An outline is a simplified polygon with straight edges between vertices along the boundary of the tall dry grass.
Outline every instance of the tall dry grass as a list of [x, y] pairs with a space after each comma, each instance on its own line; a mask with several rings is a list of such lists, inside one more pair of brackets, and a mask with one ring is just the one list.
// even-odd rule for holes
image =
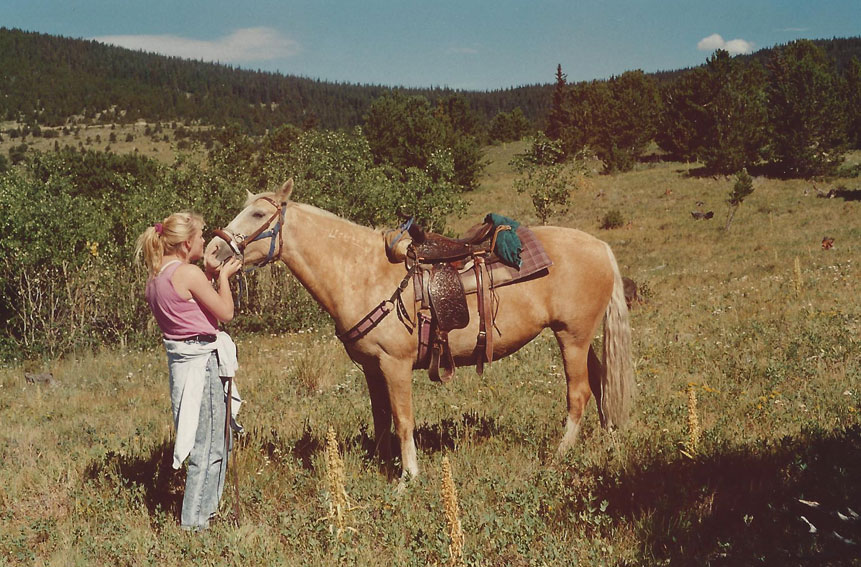
[[[238, 529], [224, 522], [194, 537], [179, 530], [176, 519], [184, 481], [170, 469], [172, 438], [164, 355], [158, 348], [81, 354], [29, 367], [0, 368], [0, 563], [30, 565], [333, 565], [441, 565], [450, 561], [452, 540], [439, 485], [448, 455], [457, 466], [452, 478], [464, 541], [462, 560], [467, 565], [554, 565], [857, 564], [857, 548], [832, 535], [861, 542], [861, 526], [836, 515], [861, 510], [861, 399], [858, 281], [861, 204], [857, 179], [832, 179], [831, 186], [844, 185], [846, 198], [819, 199], [804, 181], [755, 178], [755, 191], [740, 207], [729, 232], [722, 229], [731, 179], [699, 176], [694, 165], [655, 161], [620, 176], [593, 176], [594, 193], [576, 193], [569, 213], [554, 222], [596, 233], [611, 244], [623, 272], [648, 290], [648, 302], [632, 310], [637, 398], [629, 428], [610, 435], [601, 430], [594, 408], [585, 415], [579, 444], [562, 459], [554, 458], [565, 412], [565, 386], [557, 345], [549, 332], [478, 376], [466, 368], [447, 387], [431, 383], [422, 371], [414, 374], [416, 437], [423, 474], [398, 493], [384, 466], [369, 457], [374, 443], [365, 381], [328, 328], [295, 335], [237, 335], [242, 365], [237, 381], [245, 400], [240, 418], [248, 433], [240, 440], [238, 465], [244, 524]], [[485, 186], [472, 197], [476, 216], [492, 211], [530, 222], [526, 197], [505, 194], [512, 174], [497, 159]], [[330, 425], [337, 440], [350, 505], [348, 531], [330, 530], [326, 445]], [[621, 229], [600, 231], [601, 218], [617, 209], [627, 221]], [[53, 372], [53, 386], [26, 382], [24, 372]], [[696, 222], [690, 214], [700, 200], [716, 217]], [[695, 459], [684, 456], [697, 426]], [[819, 244], [825, 235], [836, 239], [830, 251]], [[819, 528], [812, 534], [800, 515]]]

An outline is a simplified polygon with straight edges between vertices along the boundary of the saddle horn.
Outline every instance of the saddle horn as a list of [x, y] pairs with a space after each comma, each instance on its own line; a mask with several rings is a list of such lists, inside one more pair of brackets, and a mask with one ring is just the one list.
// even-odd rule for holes
[[426, 240], [426, 234], [423, 228], [422, 228], [415, 223], [412, 223], [408, 229], [408, 233], [416, 244], [423, 244]]

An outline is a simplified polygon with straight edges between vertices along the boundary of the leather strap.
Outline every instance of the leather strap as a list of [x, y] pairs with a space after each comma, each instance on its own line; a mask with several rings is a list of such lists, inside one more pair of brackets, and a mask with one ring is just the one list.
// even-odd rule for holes
[[268, 202], [273, 205], [276, 209], [275, 211], [266, 222], [261, 225], [256, 231], [241, 241], [238, 245], [239, 249], [243, 252], [248, 243], [255, 241], [268, 227], [270, 223], [281, 215], [282, 211], [282, 205], [267, 197], [261, 197], [261, 199]]
[[455, 372], [455, 367], [453, 358], [448, 341], [448, 332], [436, 329], [431, 351], [431, 357], [429, 369], [429, 375], [432, 380], [447, 383], [451, 381]]
[[336, 335], [343, 343], [351, 343], [357, 341], [368, 333], [374, 328], [393, 310], [394, 306], [393, 301], [386, 300], [382, 302], [355, 325], [345, 333]]
[[485, 333], [485, 348], [484, 357], [489, 367], [493, 358], [493, 330], [495, 326], [492, 307], [491, 284], [491, 280], [486, 262], [481, 257], [480, 270], [482, 274], [482, 279], [479, 286], [479, 290], [482, 298], [483, 310], [480, 316], [481, 325]]
[[226, 242], [235, 256], [242, 257], [242, 251], [237, 244], [235, 240], [232, 236], [222, 229], [213, 229], [213, 234]]
[[418, 354], [416, 364], [416, 368], [430, 368], [429, 358], [431, 350], [431, 328], [432, 324], [431, 317], [426, 311], [419, 311], [417, 315], [417, 319], [418, 337], [419, 341], [418, 346]]
[[477, 306], [479, 318], [479, 330], [475, 352], [476, 358], [476, 370], [480, 375], [483, 371], [484, 363], [487, 362], [489, 366], [493, 357], [493, 316], [491, 306], [491, 300], [489, 295], [490, 279], [485, 259], [482, 255], [475, 257], [474, 269], [477, 285]]
[[477, 305], [479, 320], [479, 330], [477, 338], [476, 351], [476, 371], [480, 376], [483, 372], [487, 337], [485, 314], [485, 302], [486, 298], [484, 292], [484, 259], [481, 257], [475, 257], [473, 266], [477, 285]]
[[[394, 310], [396, 303], [401, 301], [401, 294], [406, 288], [410, 280], [413, 276], [415, 267], [407, 269], [407, 273], [390, 298], [380, 303], [375, 309], [370, 312], [351, 328], [343, 333], [336, 333], [336, 336], [345, 344], [353, 343], [366, 335], [373, 329], [390, 313]], [[401, 311], [401, 316], [407, 316], [405, 311]]]

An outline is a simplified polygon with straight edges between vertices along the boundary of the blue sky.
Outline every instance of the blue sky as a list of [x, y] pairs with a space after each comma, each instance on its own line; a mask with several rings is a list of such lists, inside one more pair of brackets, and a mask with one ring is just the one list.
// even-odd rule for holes
[[330, 81], [395, 86], [491, 90], [553, 81], [558, 63], [571, 81], [600, 79], [638, 68], [648, 72], [699, 65], [719, 46], [736, 54], [801, 39], [861, 36], [861, 5], [858, 0], [786, 1], [734, 0], [691, 1], [677, 0], [493, 0], [357, 1], [308, 0], [0, 0], [0, 26], [76, 38], [86, 38], [148, 51]]

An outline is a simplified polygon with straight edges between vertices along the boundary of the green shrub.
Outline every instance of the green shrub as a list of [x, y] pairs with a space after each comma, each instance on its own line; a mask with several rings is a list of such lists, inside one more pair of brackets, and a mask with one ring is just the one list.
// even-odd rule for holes
[[625, 223], [625, 219], [620, 211], [615, 208], [604, 215], [600, 228], [605, 229], [613, 229], [622, 227]]
[[[208, 228], [225, 226], [240, 209], [246, 190], [255, 192], [279, 186], [289, 176], [296, 178], [297, 200], [313, 204], [361, 224], [373, 226], [395, 225], [400, 208], [417, 216], [430, 229], [443, 230], [446, 216], [463, 208], [451, 151], [433, 151], [425, 167], [400, 171], [374, 164], [368, 144], [360, 132], [301, 132], [292, 127], [275, 133], [258, 146], [244, 137], [227, 132], [203, 164], [182, 157], [169, 167], [147, 157], [68, 149], [47, 153], [28, 151], [17, 168], [0, 175], [0, 288], [0, 358], [51, 356], [102, 345], [146, 343], [158, 336], [142, 295], [146, 275], [133, 257], [134, 240], [147, 227], [175, 211], [190, 210], [203, 215]], [[266, 269], [246, 274], [241, 299], [243, 316], [229, 326], [231, 330], [280, 332], [318, 326], [329, 319], [286, 270]]]

